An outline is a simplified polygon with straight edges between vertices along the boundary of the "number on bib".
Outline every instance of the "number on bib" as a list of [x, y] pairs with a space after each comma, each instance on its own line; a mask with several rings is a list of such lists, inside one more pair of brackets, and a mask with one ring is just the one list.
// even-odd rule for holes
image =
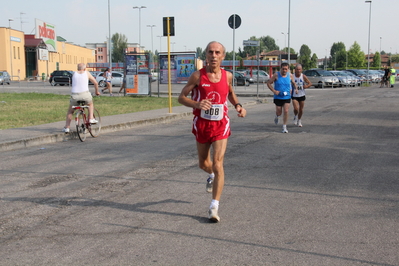
[[201, 117], [208, 120], [217, 121], [223, 119], [223, 104], [213, 104], [211, 108], [208, 110], [201, 110]]

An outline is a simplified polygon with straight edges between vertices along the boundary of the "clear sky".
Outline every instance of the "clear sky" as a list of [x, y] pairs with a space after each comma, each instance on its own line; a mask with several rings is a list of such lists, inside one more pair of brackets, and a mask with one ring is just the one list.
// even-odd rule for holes
[[[126, 35], [129, 43], [139, 43], [139, 13], [141, 13], [141, 44], [147, 50], [159, 50], [162, 44], [162, 52], [167, 49], [166, 38], [157, 37], [163, 35], [162, 20], [166, 16], [175, 17], [175, 28], [176, 36], [171, 37], [173, 51], [191, 51], [199, 47], [204, 49], [207, 43], [214, 40], [223, 43], [229, 52], [233, 50], [233, 31], [228, 25], [228, 19], [233, 13], [241, 16], [242, 24], [235, 32], [235, 50], [242, 46], [243, 41], [252, 36], [271, 36], [281, 48], [288, 46], [288, 36], [283, 34], [288, 32], [289, 9], [289, 0], [255, 0], [247, 1], [225, 0], [119, 0], [84, 0], [54, 1], [40, 0], [29, 1], [23, 0], [0, 0], [2, 15], [0, 19], [0, 27], [9, 27], [9, 22], [13, 29], [21, 30], [28, 34], [35, 32], [35, 18], [56, 26], [56, 34], [75, 44], [105, 42], [109, 32], [108, 13], [108, 2], [110, 2], [111, 24], [111, 35], [117, 32]], [[363, 0], [291, 0], [290, 25], [290, 46], [298, 52], [302, 44], [306, 44], [320, 58], [326, 56], [334, 42], [343, 42], [348, 50], [356, 40], [366, 54], [368, 43], [370, 5]], [[371, 28], [370, 49], [372, 54], [381, 49], [388, 53], [399, 53], [399, 20], [395, 19], [399, 6], [399, 0], [373, 0], [371, 6]], [[146, 6], [140, 12], [132, 6]], [[153, 28], [153, 35], [148, 25], [157, 25]]]

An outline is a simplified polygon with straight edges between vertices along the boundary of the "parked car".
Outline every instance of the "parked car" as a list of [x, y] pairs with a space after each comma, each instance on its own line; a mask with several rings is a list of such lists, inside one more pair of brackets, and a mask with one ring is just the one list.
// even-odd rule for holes
[[10, 85], [11, 79], [11, 78], [8, 72], [6, 71], [0, 71], [0, 83], [2, 86], [5, 82], [6, 83], [9, 85]]
[[321, 87], [338, 87], [339, 85], [339, 79], [330, 72], [325, 70], [319, 69], [311, 69], [303, 72], [303, 74], [307, 76], [312, 83], [315, 88]]
[[364, 77], [360, 77], [356, 75], [351, 72], [346, 70], [342, 70], [343, 73], [344, 71], [344, 74], [351, 76], [355, 79], [357, 87], [358, 86], [359, 86], [364, 82], [366, 82], [366, 78]]
[[372, 82], [372, 79], [370, 75], [368, 77], [367, 74], [364, 70], [356, 69], [347, 69], [349, 70], [345, 70], [351, 72], [356, 75], [362, 78], [363, 80], [363, 82]]
[[252, 75], [251, 77], [251, 72], [250, 70], [246, 70], [244, 75], [250, 80], [250, 83], [257, 83], [258, 81], [258, 72], [259, 74], [259, 83], [266, 83], [270, 78], [269, 74], [266, 72], [262, 70], [259, 70], [259, 73], [258, 70], [252, 70]]
[[[99, 73], [103, 73], [100, 71], [90, 71], [91, 75], [96, 79], [96, 78]], [[89, 85], [93, 85], [93, 84], [89, 79]]]
[[344, 86], [348, 86], [352, 87], [356, 86], [357, 82], [354, 76], [350, 75], [346, 72], [340, 71], [330, 71], [332, 74], [338, 77], [340, 84], [339, 86], [341, 87]]
[[60, 85], [61, 86], [72, 84], [72, 79], [73, 71], [63, 70], [55, 70], [57, 71], [53, 71], [50, 75], [49, 81], [52, 86]]
[[[378, 70], [369, 70], [369, 76], [370, 74], [372, 78], [372, 82], [376, 83], [380, 83], [381, 80], [383, 76]], [[367, 74], [367, 69], [366, 72]]]
[[[114, 86], [122, 86], [123, 82], [123, 80], [124, 74], [120, 72], [116, 72], [114, 71], [110, 74], [112, 74], [111, 85]], [[102, 72], [95, 77], [97, 82], [98, 82], [99, 87], [106, 87], [105, 81], [106, 82], [104, 77], [103, 76], [104, 73]]]
[[[238, 86], [242, 85], [243, 86], [249, 86], [250, 83], [248, 78], [244, 76], [244, 75], [240, 73], [235, 71], [235, 75], [234, 84]], [[229, 69], [225, 69], [225, 70], [230, 72], [233, 73], [233, 71]]]

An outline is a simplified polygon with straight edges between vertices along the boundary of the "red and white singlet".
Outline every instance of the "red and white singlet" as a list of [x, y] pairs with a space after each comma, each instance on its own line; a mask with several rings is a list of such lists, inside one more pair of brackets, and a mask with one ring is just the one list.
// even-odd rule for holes
[[194, 116], [192, 133], [196, 136], [196, 140], [200, 143], [211, 143], [215, 141], [227, 138], [231, 135], [230, 128], [230, 121], [228, 115], [228, 103], [227, 103], [229, 92], [229, 88], [226, 71], [221, 68], [221, 78], [219, 82], [215, 83], [209, 81], [205, 67], [200, 70], [200, 83], [192, 92], [192, 99], [196, 101], [200, 101], [208, 98], [211, 101], [212, 105], [211, 109], [205, 111], [200, 109], [194, 109], [193, 112]]

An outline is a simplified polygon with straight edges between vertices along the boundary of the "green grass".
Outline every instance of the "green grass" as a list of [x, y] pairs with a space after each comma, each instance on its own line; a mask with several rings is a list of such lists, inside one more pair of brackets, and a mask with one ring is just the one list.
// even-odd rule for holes
[[[24, 127], [37, 125], [61, 121], [65, 121], [66, 114], [69, 104], [69, 100], [70, 96], [66, 95], [47, 94], [39, 93], [0, 93], [0, 129], [4, 129]], [[99, 110], [101, 116], [106, 116], [144, 111], [165, 108], [169, 108], [169, 99], [165, 97], [133, 96], [119, 97], [102, 97], [94, 97], [94, 102], [95, 108]], [[172, 106], [180, 106], [176, 98], [172, 98]]]

